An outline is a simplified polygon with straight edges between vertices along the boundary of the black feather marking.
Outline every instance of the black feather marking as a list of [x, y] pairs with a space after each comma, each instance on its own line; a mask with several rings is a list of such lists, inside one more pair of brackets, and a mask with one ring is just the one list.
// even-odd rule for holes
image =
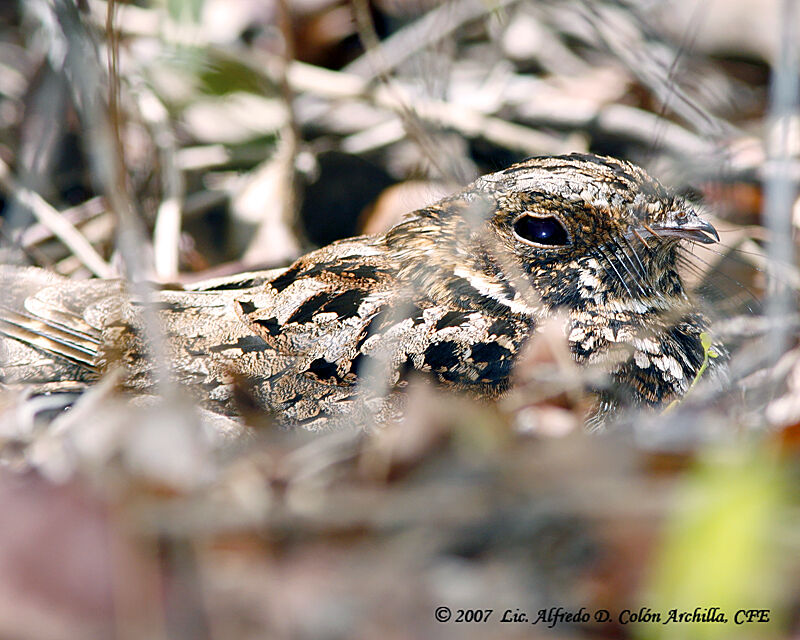
[[424, 352], [424, 358], [425, 364], [435, 371], [452, 369], [459, 364], [459, 358], [457, 352], [457, 346], [454, 342], [448, 341], [444, 341], [429, 346]]
[[311, 321], [314, 314], [318, 313], [325, 304], [331, 300], [329, 292], [323, 292], [315, 295], [303, 302], [295, 312], [287, 319], [287, 323], [303, 323]]
[[312, 265], [302, 274], [306, 277], [313, 277], [328, 273], [333, 274], [338, 274], [342, 268], [341, 264], [333, 264], [324, 262], [319, 264]]
[[409, 376], [415, 369], [413, 361], [412, 356], [408, 356], [399, 366], [398, 369], [399, 381], [403, 381], [408, 380]]
[[420, 324], [424, 322], [424, 308], [421, 307], [415, 304], [412, 304], [406, 309], [407, 313], [407, 317], [412, 319], [415, 325]]
[[507, 384], [509, 375], [510, 375], [513, 363], [509, 358], [488, 363], [486, 367], [481, 372], [481, 381], [495, 385], [504, 386]]
[[358, 265], [348, 268], [342, 272], [344, 274], [354, 278], [363, 279], [378, 280], [379, 276], [387, 274], [388, 270], [378, 268], [368, 265]]
[[487, 343], [479, 343], [472, 346], [471, 351], [471, 358], [477, 362], [490, 363], [505, 359], [509, 359], [512, 355], [510, 351], [500, 345], [496, 342], [489, 342]]
[[281, 403], [281, 407], [285, 409], [293, 406], [299, 403], [304, 399], [304, 394], [298, 393], [293, 396], [285, 400]]
[[514, 336], [514, 325], [506, 320], [497, 317], [491, 324], [488, 331], [489, 335], [502, 336], [507, 336], [511, 337]]
[[336, 276], [340, 276], [352, 279], [368, 280], [376, 282], [384, 276], [390, 274], [390, 270], [369, 264], [362, 264], [357, 260], [345, 260], [335, 263], [323, 263], [309, 267], [306, 271], [303, 272], [303, 276], [321, 276], [325, 274], [330, 274]]
[[302, 269], [302, 264], [298, 263], [291, 267], [285, 272], [270, 282], [270, 286], [278, 293], [282, 292], [286, 288], [295, 281], [297, 276]]
[[307, 372], [321, 380], [326, 381], [331, 379], [340, 384], [345, 382], [339, 375], [337, 365], [322, 358], [317, 358], [309, 364]]
[[363, 353], [360, 353], [352, 359], [349, 372], [358, 376], [359, 376], [364, 372], [365, 368], [370, 366], [372, 358], [373, 357]]
[[494, 313], [502, 313], [507, 312], [507, 308], [503, 304], [489, 296], [483, 294], [474, 287], [467, 279], [460, 277], [453, 277], [450, 282], [450, 289], [454, 295], [456, 304], [466, 309], [471, 309], [475, 308], [477, 302], [478, 307]]
[[380, 311], [373, 316], [366, 325], [359, 336], [356, 348], [359, 349], [366, 340], [371, 336], [380, 333], [385, 329], [392, 325], [396, 321], [392, 309], [384, 306]]
[[209, 351], [214, 352], [219, 352], [233, 348], [239, 348], [244, 353], [270, 351], [273, 349], [263, 339], [258, 336], [250, 336], [240, 337], [236, 343], [232, 343], [217, 345], [210, 348]]
[[466, 319], [466, 313], [459, 311], [450, 311], [440, 318], [436, 325], [436, 330], [438, 331], [446, 327], [458, 326], [464, 323]]
[[227, 282], [213, 286], [203, 288], [200, 290], [206, 292], [217, 291], [235, 290], [258, 287], [263, 281], [255, 278], [249, 278], [244, 280]]
[[277, 319], [273, 317], [273, 318], [262, 319], [258, 319], [254, 320], [253, 323], [262, 327], [267, 331], [270, 336], [275, 337], [281, 334], [281, 326]]
[[256, 309], [255, 304], [249, 301], [237, 301], [242, 311], [245, 315], [253, 313]]
[[337, 295], [324, 304], [322, 310], [325, 312], [335, 312], [342, 318], [351, 317], [357, 315], [360, 304], [368, 295], [367, 291], [359, 289], [351, 289]]
[[701, 366], [704, 355], [704, 349], [699, 335], [691, 331], [692, 321], [699, 324], [699, 319], [690, 317], [689, 324], [679, 325], [670, 328], [668, 333], [673, 343], [669, 341], [662, 341], [667, 345], [674, 344], [675, 349], [671, 349], [669, 355], [677, 356], [678, 363], [682, 361], [681, 355], [685, 355], [690, 362], [695, 370]]

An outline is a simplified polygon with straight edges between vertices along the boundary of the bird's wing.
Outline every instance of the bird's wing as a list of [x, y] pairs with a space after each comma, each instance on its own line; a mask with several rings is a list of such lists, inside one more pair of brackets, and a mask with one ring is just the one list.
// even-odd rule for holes
[[353, 411], [366, 410], [356, 385], [362, 370], [365, 343], [374, 327], [373, 323], [391, 301], [395, 293], [393, 270], [386, 264], [383, 252], [371, 239], [363, 238], [334, 244], [304, 257], [262, 286], [239, 292], [233, 299], [233, 309], [246, 333], [225, 343], [229, 359], [243, 376], [255, 382], [253, 386], [261, 402], [282, 415], [285, 420], [314, 428], [313, 422], [336, 416], [352, 416]]
[[155, 293], [158, 322], [167, 339], [160, 345], [167, 353], [148, 352], [142, 343], [147, 321], [140, 304], [130, 299], [121, 282], [99, 280], [73, 281], [36, 269], [0, 267], [0, 290], [5, 293], [0, 304], [0, 375], [7, 381], [47, 383], [92, 382], [110, 365], [121, 360], [127, 367], [126, 385], [144, 392], [153, 384], [154, 358], [168, 361], [175, 379], [194, 391], [201, 405], [226, 414], [238, 412], [236, 393], [246, 384], [258, 405], [271, 410], [284, 422], [313, 428], [337, 422], [384, 421], [397, 407], [397, 389], [411, 370], [427, 372], [449, 386], [484, 386], [490, 390], [506, 377], [512, 356], [509, 334], [513, 327], [503, 320], [433, 302], [423, 292], [406, 290], [396, 279], [397, 266], [389, 263], [378, 241], [362, 238], [334, 244], [309, 255], [285, 270], [245, 274], [200, 283], [187, 290], [165, 290]]
[[361, 240], [344, 242], [301, 259], [262, 288], [236, 300], [236, 311], [252, 332], [271, 348], [283, 368], [263, 385], [271, 390], [271, 403], [298, 419], [357, 407], [370, 401], [380, 408], [380, 398], [391, 394], [391, 390], [403, 385], [407, 374], [414, 370], [429, 373], [447, 386], [477, 388], [483, 393], [496, 394], [505, 389], [519, 336], [514, 324], [503, 319], [433, 301], [423, 292], [405, 288], [396, 279], [397, 270], [373, 244]]

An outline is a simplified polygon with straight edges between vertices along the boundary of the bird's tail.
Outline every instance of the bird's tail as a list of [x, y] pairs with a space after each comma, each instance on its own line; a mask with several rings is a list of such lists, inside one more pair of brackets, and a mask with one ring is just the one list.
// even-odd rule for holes
[[99, 374], [98, 358], [102, 339], [99, 324], [92, 322], [93, 309], [104, 300], [120, 294], [123, 286], [117, 281], [85, 280], [71, 280], [40, 269], [0, 265], [0, 381], [7, 385], [19, 384], [34, 385], [60, 390], [79, 387], [96, 379]]

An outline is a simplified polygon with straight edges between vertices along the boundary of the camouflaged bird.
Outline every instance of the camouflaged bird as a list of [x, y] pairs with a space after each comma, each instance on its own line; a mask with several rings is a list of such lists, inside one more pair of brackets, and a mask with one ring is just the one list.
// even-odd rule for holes
[[[158, 312], [167, 335], [170, 364], [174, 378], [193, 390], [204, 407], [226, 414], [237, 414], [237, 385], [245, 385], [255, 402], [287, 425], [302, 425], [311, 429], [342, 423], [395, 420], [402, 412], [402, 389], [411, 371], [483, 398], [497, 398], [509, 388], [512, 370], [524, 344], [547, 319], [560, 313], [573, 358], [580, 364], [601, 365], [609, 375], [607, 383], [591, 390], [597, 396], [595, 423], [622, 406], [658, 407], [686, 392], [705, 359], [700, 337], [708, 325], [685, 290], [675, 264], [680, 241], [707, 243], [719, 240], [713, 228], [687, 201], [674, 197], [636, 165], [607, 157], [575, 155], [532, 158], [477, 180], [458, 194], [410, 214], [386, 234], [345, 239], [308, 254], [284, 270], [246, 274], [180, 290], [158, 291]], [[152, 365], [143, 355], [141, 310], [120, 281], [71, 281], [38, 270], [6, 267], [0, 274], [5, 300], [0, 316], [1, 374], [6, 384], [29, 384], [41, 390], [79, 387], [95, 381], [111, 368], [126, 365], [126, 387], [144, 392], [153, 385]]]

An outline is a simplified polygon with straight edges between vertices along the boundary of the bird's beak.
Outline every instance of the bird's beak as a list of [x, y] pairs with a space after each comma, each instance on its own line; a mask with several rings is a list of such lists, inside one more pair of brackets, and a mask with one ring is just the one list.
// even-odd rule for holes
[[675, 237], [705, 244], [711, 244], [719, 242], [720, 238], [715, 228], [708, 222], [699, 217], [695, 217], [682, 224], [677, 222], [651, 226], [652, 230], [661, 236]]

